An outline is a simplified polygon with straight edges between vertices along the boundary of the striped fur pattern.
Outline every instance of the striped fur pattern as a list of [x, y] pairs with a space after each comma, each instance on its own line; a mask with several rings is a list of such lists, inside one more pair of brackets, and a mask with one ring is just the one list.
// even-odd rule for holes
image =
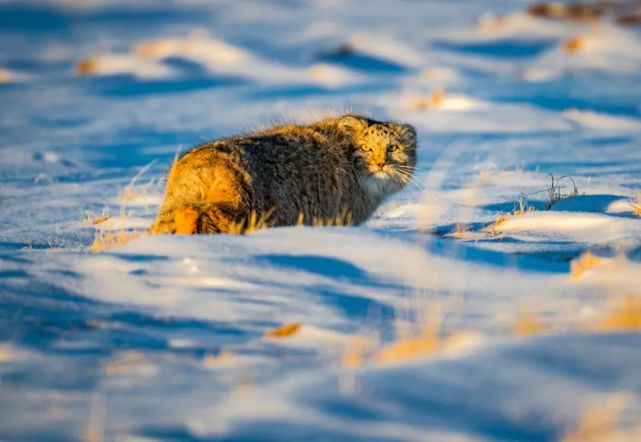
[[309, 125], [283, 125], [245, 135], [209, 142], [193, 148], [176, 161], [169, 172], [164, 199], [157, 217], [151, 228], [151, 233], [226, 233], [235, 232], [257, 214], [268, 214], [268, 226], [285, 226], [299, 223], [312, 224], [312, 220], [333, 219], [349, 214], [349, 218], [355, 225], [364, 222], [387, 196], [400, 190], [410, 181], [416, 162], [416, 132], [411, 125], [392, 122], [380, 122], [358, 115], [343, 115], [325, 119]]

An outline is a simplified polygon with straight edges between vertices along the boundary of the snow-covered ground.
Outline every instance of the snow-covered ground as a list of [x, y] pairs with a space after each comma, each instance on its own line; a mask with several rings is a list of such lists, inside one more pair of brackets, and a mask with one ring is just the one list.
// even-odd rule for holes
[[[529, 17], [527, 1], [392, 1], [1, 0], [0, 9], [0, 440], [81, 440], [210, 441], [251, 440], [588, 440], [640, 440], [641, 426], [641, 29], [616, 25], [612, 20], [569, 22]], [[364, 227], [275, 228], [244, 236], [135, 236], [149, 225], [162, 195], [163, 177], [175, 156], [200, 142], [285, 120], [306, 121], [346, 109], [411, 123], [419, 132], [419, 169], [411, 186], [387, 202]], [[105, 247], [105, 239], [131, 238], [123, 246]], [[560, 201], [550, 201], [551, 175], [555, 183]], [[100, 252], [91, 251], [95, 237], [104, 238]]]

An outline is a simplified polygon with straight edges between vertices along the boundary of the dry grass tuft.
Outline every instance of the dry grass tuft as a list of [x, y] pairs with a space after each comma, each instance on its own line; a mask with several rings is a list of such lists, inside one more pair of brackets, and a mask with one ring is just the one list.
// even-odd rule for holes
[[108, 375], [141, 375], [146, 376], [155, 374], [156, 369], [142, 352], [134, 351], [124, 351], [115, 357], [114, 359], [103, 366], [103, 372]]
[[88, 224], [93, 225], [97, 225], [101, 224], [110, 219], [110, 215], [109, 217], [106, 213], [101, 214], [103, 215], [96, 216], [92, 213], [87, 211], [86, 216], [86, 220]]
[[492, 236], [498, 236], [500, 232], [498, 231], [497, 227], [501, 226], [505, 221], [511, 218], [522, 215], [535, 210], [534, 208], [528, 205], [526, 201], [522, 198], [520, 198], [518, 207], [515, 207], [513, 211], [505, 215], [499, 215], [495, 221], [495, 222], [485, 228], [486, 231]]
[[530, 15], [543, 18], [558, 20], [578, 21], [597, 20], [601, 18], [605, 12], [605, 2], [598, 4], [594, 4], [578, 1], [579, 2], [565, 4], [557, 2], [548, 2], [538, 3], [531, 6], [526, 10]]
[[[601, 395], [591, 401], [597, 404], [585, 408], [573, 427], [563, 434], [560, 440], [565, 442], [635, 441], [640, 440], [641, 432], [638, 415], [635, 405], [635, 395], [631, 392], [621, 391]], [[633, 410], [637, 417], [632, 417]]]
[[586, 41], [585, 37], [579, 36], [575, 36], [563, 42], [562, 47], [563, 51], [567, 54], [571, 55], [576, 53], [585, 49], [586, 45]]
[[144, 233], [140, 231], [129, 231], [121, 230], [116, 232], [108, 231], [102, 231], [98, 233], [94, 241], [90, 247], [90, 252], [94, 252], [94, 253], [107, 251], [116, 247], [120, 247], [141, 236]]
[[628, 331], [641, 330], [641, 297], [635, 297], [629, 296], [619, 305], [613, 308], [600, 320], [596, 327], [598, 331], [610, 332], [613, 331]]
[[[329, 218], [313, 217], [310, 224], [315, 227], [330, 227], [349, 226], [353, 225], [353, 218], [351, 213], [346, 210], [344, 210], [333, 218]], [[299, 213], [298, 219], [296, 225], [303, 226], [307, 224], [303, 213]]]
[[226, 364], [233, 360], [232, 353], [228, 350], [222, 349], [217, 355], [211, 354], [207, 354], [203, 357], [202, 364], [204, 368], [209, 369], [214, 369], [218, 368], [222, 365]]
[[167, 50], [172, 48], [173, 46], [170, 42], [161, 40], [157, 41], [142, 43], [135, 47], [135, 53], [139, 56], [146, 59], [153, 59], [158, 57], [166, 52]]
[[383, 364], [388, 363], [401, 362], [410, 360], [431, 354], [439, 351], [444, 344], [440, 336], [440, 327], [437, 325], [427, 324], [417, 336], [403, 338], [387, 346], [380, 349], [376, 354], [374, 358], [375, 361]]
[[539, 3], [531, 6], [526, 10], [529, 14], [536, 17], [540, 17], [558, 19], [564, 18], [566, 14], [566, 6], [562, 4], [554, 2], [549, 2], [547, 3]]
[[516, 321], [513, 326], [512, 330], [515, 335], [520, 336], [528, 336], [541, 334], [547, 332], [550, 328], [549, 324], [544, 324], [536, 314], [529, 312], [521, 312], [518, 316]]
[[363, 364], [367, 356], [376, 345], [374, 340], [361, 337], [357, 337], [350, 342], [342, 356], [341, 365], [345, 368], [353, 370], [357, 368]]
[[90, 412], [89, 419], [82, 434], [82, 441], [87, 442], [103, 442], [104, 438], [106, 415], [106, 409], [103, 398], [98, 393], [94, 392], [90, 405]]
[[602, 264], [605, 262], [604, 259], [597, 256], [593, 254], [589, 251], [585, 251], [583, 254], [573, 260], [570, 265], [570, 273], [572, 279], [577, 279], [581, 277], [585, 272], [594, 267]]
[[271, 227], [269, 219], [275, 211], [275, 207], [268, 211], [259, 215], [254, 211], [245, 219], [240, 220], [230, 224], [227, 233], [232, 234], [250, 234], [263, 229]]
[[4, 69], [0, 69], [0, 84], [3, 84], [8, 83], [12, 81], [12, 75], [9, 71]]
[[122, 202], [128, 202], [132, 201], [140, 196], [138, 193], [128, 186], [123, 191], [122, 198]]
[[[569, 198], [578, 195], [578, 189], [572, 177], [566, 176], [562, 176], [556, 180], [555, 179], [553, 174], [549, 174], [551, 181], [550, 185], [546, 188], [548, 195], [548, 200], [545, 204], [545, 210], [550, 210], [553, 205], [561, 200]], [[562, 188], [561, 182], [565, 179], [572, 181], [572, 190], [566, 193], [562, 193]]]
[[499, 16], [491, 14], [484, 14], [476, 19], [476, 23], [477, 27], [482, 31], [486, 33], [491, 34], [499, 31], [505, 27], [508, 20], [505, 16]]
[[632, 202], [633, 211], [633, 215], [639, 217], [641, 217], [641, 194], [638, 194], [635, 202]]
[[575, 427], [566, 432], [561, 439], [562, 442], [598, 442], [608, 440], [612, 440], [618, 434], [617, 427], [617, 414], [609, 410], [595, 409], [587, 409], [579, 419]]
[[75, 66], [75, 73], [78, 75], [92, 75], [98, 73], [100, 68], [100, 64], [98, 59], [94, 58], [86, 58], [88, 59], [83, 59], [78, 62]]
[[290, 323], [277, 328], [270, 330], [264, 335], [269, 338], [281, 339], [284, 338], [289, 337], [299, 332], [302, 326], [302, 323]]
[[314, 217], [312, 220], [312, 226], [319, 227], [329, 227], [348, 226], [353, 225], [353, 219], [352, 214], [345, 211], [334, 218], [324, 218]]
[[414, 104], [414, 108], [418, 110], [433, 109], [439, 108], [442, 104], [445, 96], [445, 92], [443, 87], [440, 87], [435, 90], [432, 93], [429, 97], [425, 99], [421, 98], [417, 99]]
[[407, 361], [429, 355], [440, 351], [444, 346], [446, 342], [440, 337], [440, 326], [437, 324], [427, 324], [416, 334], [406, 336], [398, 339], [387, 346], [382, 346], [375, 338], [356, 337], [349, 343], [342, 357], [341, 362], [342, 367], [353, 370], [368, 362], [372, 362], [384, 364]]
[[531, 16], [556, 20], [592, 22], [598, 22], [607, 16], [613, 19], [618, 24], [624, 26], [632, 26], [641, 24], [641, 13], [638, 2], [632, 1], [619, 1], [603, 0], [593, 1], [580, 0], [568, 3], [552, 2], [544, 2], [535, 4], [529, 7], [527, 11]]
[[386, 364], [408, 361], [449, 350], [455, 347], [460, 348], [471, 343], [469, 334], [461, 332], [445, 336], [441, 327], [442, 321], [440, 317], [429, 320], [419, 327], [415, 328], [409, 325], [398, 331], [398, 338], [393, 342], [383, 346], [376, 337], [355, 337], [348, 345], [342, 357], [341, 363], [342, 367], [353, 370], [359, 367], [365, 363]]
[[470, 231], [471, 227], [469, 225], [465, 225], [457, 222], [455, 225], [454, 235], [457, 236], [461, 236], [467, 232]]

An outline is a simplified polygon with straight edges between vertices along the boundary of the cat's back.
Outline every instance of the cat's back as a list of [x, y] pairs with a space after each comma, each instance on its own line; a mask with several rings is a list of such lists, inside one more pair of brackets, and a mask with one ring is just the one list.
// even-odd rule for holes
[[184, 157], [191, 164], [208, 163], [222, 161], [245, 170], [260, 181], [260, 175], [271, 177], [269, 181], [278, 181], [279, 176], [283, 179], [308, 178], [318, 175], [328, 175], [343, 174], [350, 165], [344, 147], [338, 138], [313, 126], [288, 124], [206, 143], [195, 148]]
[[233, 230], [230, 226], [239, 220], [247, 223], [253, 214], [269, 214], [271, 225], [290, 225], [302, 221], [309, 223], [315, 219], [333, 219], [349, 213], [354, 223], [363, 222], [375, 209], [385, 196], [398, 190], [405, 184], [401, 180], [410, 174], [415, 146], [415, 130], [409, 126], [395, 123], [382, 123], [359, 116], [345, 115], [338, 117], [332, 117], [307, 125], [284, 125], [206, 143], [191, 150], [176, 161], [169, 173], [164, 200], [152, 231], [157, 232], [219, 233]]

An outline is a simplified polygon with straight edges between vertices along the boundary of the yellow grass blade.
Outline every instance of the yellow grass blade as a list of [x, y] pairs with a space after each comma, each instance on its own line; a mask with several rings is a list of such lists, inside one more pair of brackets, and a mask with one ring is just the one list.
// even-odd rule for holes
[[289, 323], [291, 324], [286, 324], [282, 326], [271, 330], [266, 333], [266, 337], [278, 339], [289, 337], [299, 332], [302, 326], [302, 323]]

